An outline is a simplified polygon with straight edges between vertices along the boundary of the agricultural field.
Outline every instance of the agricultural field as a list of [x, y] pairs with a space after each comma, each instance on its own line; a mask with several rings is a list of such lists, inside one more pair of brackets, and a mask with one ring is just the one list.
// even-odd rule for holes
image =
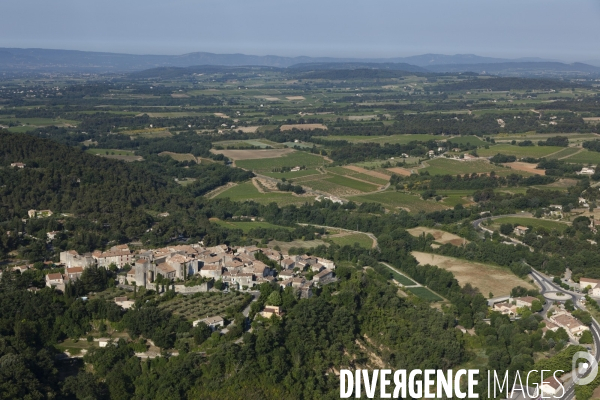
[[252, 182], [245, 182], [240, 184], [233, 186], [226, 190], [219, 193], [215, 198], [228, 198], [234, 201], [254, 201], [261, 204], [268, 204], [272, 202], [275, 202], [280, 205], [293, 204], [303, 204], [306, 202], [312, 202], [314, 198], [308, 197], [295, 196], [290, 193], [277, 192], [261, 193]]
[[419, 286], [420, 287], [411, 287], [404, 289], [407, 291], [411, 293], [424, 300], [431, 302], [436, 302], [444, 300], [443, 298], [438, 295], [427, 288]]
[[482, 146], [486, 144], [486, 142], [482, 140], [478, 137], [476, 136], [471, 135], [467, 136], [456, 137], [446, 140], [449, 142], [453, 144], [460, 145], [467, 145]]
[[361, 247], [369, 249], [373, 247], [373, 240], [368, 236], [362, 233], [349, 233], [343, 233], [334, 235], [328, 237], [332, 242], [341, 246], [349, 245], [352, 246], [357, 242]]
[[395, 144], [405, 144], [414, 141], [443, 140], [444, 140], [444, 137], [438, 135], [422, 134], [406, 134], [404, 135], [376, 136], [317, 136], [316, 138], [333, 141], [340, 140], [345, 140], [354, 143], [378, 143], [382, 144], [386, 143]]
[[492, 220], [491, 229], [499, 229], [501, 224], [509, 224], [527, 226], [531, 226], [535, 228], [544, 228], [550, 231], [555, 229], [562, 233], [568, 226], [568, 224], [561, 222], [536, 218], [516, 217], [503, 217]]
[[571, 163], [596, 164], [594, 165], [600, 164], [600, 152], [590, 151], [586, 149], [582, 149], [581, 151], [574, 154], [566, 158], [563, 158], [563, 162], [564, 161]]
[[261, 172], [261, 174], [270, 177], [277, 179], [281, 179], [284, 178], [289, 180], [293, 180], [314, 175], [321, 175], [321, 173], [315, 169], [307, 169], [293, 172]]
[[297, 151], [290, 149], [269, 149], [259, 150], [255, 149], [241, 150], [223, 150], [211, 149], [211, 152], [215, 154], [222, 154], [226, 157], [235, 161], [250, 160], [256, 160], [281, 158], [292, 154]]
[[127, 150], [111, 149], [91, 148], [86, 150], [87, 153], [98, 155], [109, 155], [126, 156], [130, 156], [134, 155], [134, 151]]
[[489, 149], [482, 148], [477, 150], [478, 155], [482, 157], [491, 157], [497, 154], [513, 155], [519, 158], [531, 157], [536, 158], [546, 157], [564, 149], [563, 147], [549, 146], [522, 146], [506, 144], [499, 144], [488, 147]]
[[437, 229], [430, 228], [426, 227], [415, 227], [417, 228], [406, 229], [412, 236], [419, 237], [424, 234], [426, 235], [430, 234], [435, 238], [435, 243], [442, 244], [451, 244], [457, 246], [461, 246], [469, 243], [469, 241], [457, 235]]
[[[441, 158], [436, 158], [423, 163], [428, 166], [417, 171], [426, 171], [431, 175], [451, 175], [462, 174], [460, 175], [475, 173], [488, 173], [494, 170], [498, 176], [503, 176], [512, 174], [516, 172], [508, 168], [505, 168], [490, 164], [487, 160], [480, 160], [462, 161], [453, 159]], [[531, 174], [520, 172], [519, 173], [526, 176]]]
[[566, 147], [568, 148], [563, 148], [563, 150], [561, 150], [546, 157], [548, 159], [563, 159], [581, 151], [582, 151], [582, 149], [577, 147]]
[[223, 316], [226, 314], [233, 314], [237, 311], [241, 311], [251, 300], [252, 296], [248, 294], [243, 294], [238, 292], [226, 293], [206, 292], [208, 293], [198, 293], [191, 296], [178, 296], [171, 300], [160, 303], [159, 308], [163, 309], [183, 317], [190, 322], [210, 316]]
[[346, 166], [344, 167], [333, 167], [325, 169], [327, 172], [352, 178], [357, 180], [364, 181], [375, 184], [380, 185], [385, 185], [389, 181], [389, 177], [382, 173], [381, 172], [371, 171], [359, 167], [353, 166]]
[[492, 265], [468, 261], [456, 258], [421, 252], [412, 252], [412, 254], [421, 265], [430, 264], [449, 271], [453, 273], [461, 286], [469, 283], [480, 290], [481, 294], [487, 297], [491, 292], [495, 296], [500, 296], [509, 295], [512, 288], [519, 286], [532, 289], [535, 288], [532, 284], [514, 275], [509, 269]]
[[[304, 152], [296, 151], [292, 149], [281, 149], [277, 150], [233, 150], [219, 151], [225, 156], [236, 160], [236, 166], [249, 170], [260, 172], [272, 172], [273, 169], [279, 169], [283, 167], [288, 167], [293, 168], [297, 166], [303, 166], [307, 168], [313, 168], [324, 165], [328, 163], [323, 157]], [[235, 156], [245, 158], [236, 158], [230, 157], [231, 152], [245, 152], [254, 153], [251, 155], [240, 155], [236, 153]]]

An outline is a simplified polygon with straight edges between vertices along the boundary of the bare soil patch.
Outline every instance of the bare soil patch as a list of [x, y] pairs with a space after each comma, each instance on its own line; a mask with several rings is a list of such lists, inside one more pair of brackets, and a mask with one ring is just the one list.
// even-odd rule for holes
[[347, 116], [346, 119], [353, 121], [367, 120], [376, 119], [377, 117], [377, 115], [360, 115], [356, 116]]
[[380, 172], [370, 170], [357, 166], [350, 165], [348, 166], [344, 166], [344, 168], [357, 172], [374, 177], [386, 180], [390, 180], [390, 176]]
[[457, 246], [469, 243], [469, 241], [463, 238], [451, 233], [436, 229], [425, 227], [418, 227], [406, 230], [413, 236], [418, 237], [422, 235], [423, 233], [427, 234], [431, 234], [434, 238], [436, 242], [443, 244], [451, 244]]
[[303, 96], [290, 96], [286, 97], [288, 100], [292, 101], [296, 101], [305, 100], [305, 97]]
[[507, 166], [513, 169], [531, 173], [541, 175], [545, 175], [545, 170], [535, 168], [537, 164], [521, 162], [513, 162], [509, 163], [503, 163], [503, 165]]
[[223, 113], [215, 113], [213, 114], [217, 117], [226, 118], [230, 118], [230, 117]]
[[512, 288], [519, 286], [527, 288], [535, 288], [532, 284], [518, 277], [505, 268], [444, 256], [419, 252], [412, 252], [412, 254], [421, 265], [429, 264], [437, 266], [453, 273], [461, 286], [469, 283], [473, 286], [478, 288], [483, 295], [487, 297], [490, 292], [495, 296], [509, 295]]
[[294, 129], [303, 130], [310, 130], [319, 129], [326, 130], [328, 129], [325, 125], [316, 123], [318, 124], [298, 124], [282, 125], [280, 128], [281, 131], [285, 131]]
[[237, 131], [241, 131], [245, 133], [256, 133], [259, 128], [259, 126], [250, 126], [248, 127], [238, 127], [233, 130]]
[[411, 171], [407, 169], [399, 167], [396, 167], [392, 168], [388, 168], [387, 170], [394, 173], [405, 176], [409, 176], [411, 175]]
[[210, 152], [217, 154], [222, 154], [227, 157], [233, 160], [263, 159], [264, 158], [277, 158], [295, 152], [295, 150], [287, 148], [288, 149], [270, 149], [234, 150], [219, 150], [211, 149]]

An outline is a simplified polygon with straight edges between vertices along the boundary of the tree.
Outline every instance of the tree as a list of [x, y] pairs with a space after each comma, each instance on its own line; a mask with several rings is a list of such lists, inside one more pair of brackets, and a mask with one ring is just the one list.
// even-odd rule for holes
[[543, 310], [543, 306], [540, 300], [535, 300], [532, 302], [531, 311], [535, 313]]
[[502, 233], [504, 235], [509, 235], [513, 232], [513, 228], [512, 224], [501, 224], [500, 229], [500, 233]]
[[585, 330], [587, 331], [584, 331], [579, 339], [579, 343], [582, 344], [592, 344], [593, 342], [593, 337], [590, 331], [589, 330]]
[[281, 306], [282, 302], [282, 298], [279, 292], [277, 291], [273, 291], [268, 297], [266, 302], [268, 305], [277, 306]]

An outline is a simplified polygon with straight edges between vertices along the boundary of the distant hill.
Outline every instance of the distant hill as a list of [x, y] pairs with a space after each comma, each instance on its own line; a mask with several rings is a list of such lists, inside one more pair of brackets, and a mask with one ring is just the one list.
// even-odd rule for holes
[[[151, 70], [150, 74], [158, 74], [162, 76], [194, 73], [193, 70], [177, 70], [177, 68], [187, 69], [196, 66], [251, 67], [290, 68], [306, 71], [323, 70], [382, 69], [420, 73], [444, 73], [471, 72], [512, 76], [542, 76], [547, 77], [566, 76], [587, 76], [600, 74], [600, 68], [591, 65], [578, 63], [566, 64], [535, 58], [508, 59], [485, 57], [469, 54], [447, 55], [429, 54], [407, 57], [385, 58], [364, 58], [301, 57], [261, 56], [238, 54], [218, 54], [203, 52], [198, 52], [179, 55], [141, 55], [63, 50], [38, 49], [0, 48], [0, 72], [7, 73], [42, 72], [87, 73], [127, 73]], [[160, 70], [156, 68], [170, 68], [170, 70]]]
[[472, 72], [480, 74], [487, 74], [507, 76], [538, 76], [542, 77], [565, 76], [600, 76], [600, 67], [596, 67], [591, 65], [581, 63], [567, 64], [556, 62], [506, 62], [502, 63], [461, 64], [432, 65], [427, 67], [430, 72], [449, 73]]

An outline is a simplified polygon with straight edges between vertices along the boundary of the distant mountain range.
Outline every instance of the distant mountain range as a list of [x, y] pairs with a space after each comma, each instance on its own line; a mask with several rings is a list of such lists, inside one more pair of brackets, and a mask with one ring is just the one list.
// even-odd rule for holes
[[260, 66], [282, 68], [292, 67], [300, 70], [373, 68], [427, 73], [456, 72], [472, 72], [505, 75], [600, 75], [600, 67], [580, 63], [568, 64], [537, 58], [508, 59], [485, 57], [469, 54], [447, 55], [429, 54], [407, 57], [385, 58], [353, 58], [260, 56], [240, 54], [218, 54], [203, 52], [190, 53], [182, 55], [141, 55], [63, 50], [38, 49], [0, 48], [0, 72], [53, 72], [126, 73], [164, 67], [219, 66]]

